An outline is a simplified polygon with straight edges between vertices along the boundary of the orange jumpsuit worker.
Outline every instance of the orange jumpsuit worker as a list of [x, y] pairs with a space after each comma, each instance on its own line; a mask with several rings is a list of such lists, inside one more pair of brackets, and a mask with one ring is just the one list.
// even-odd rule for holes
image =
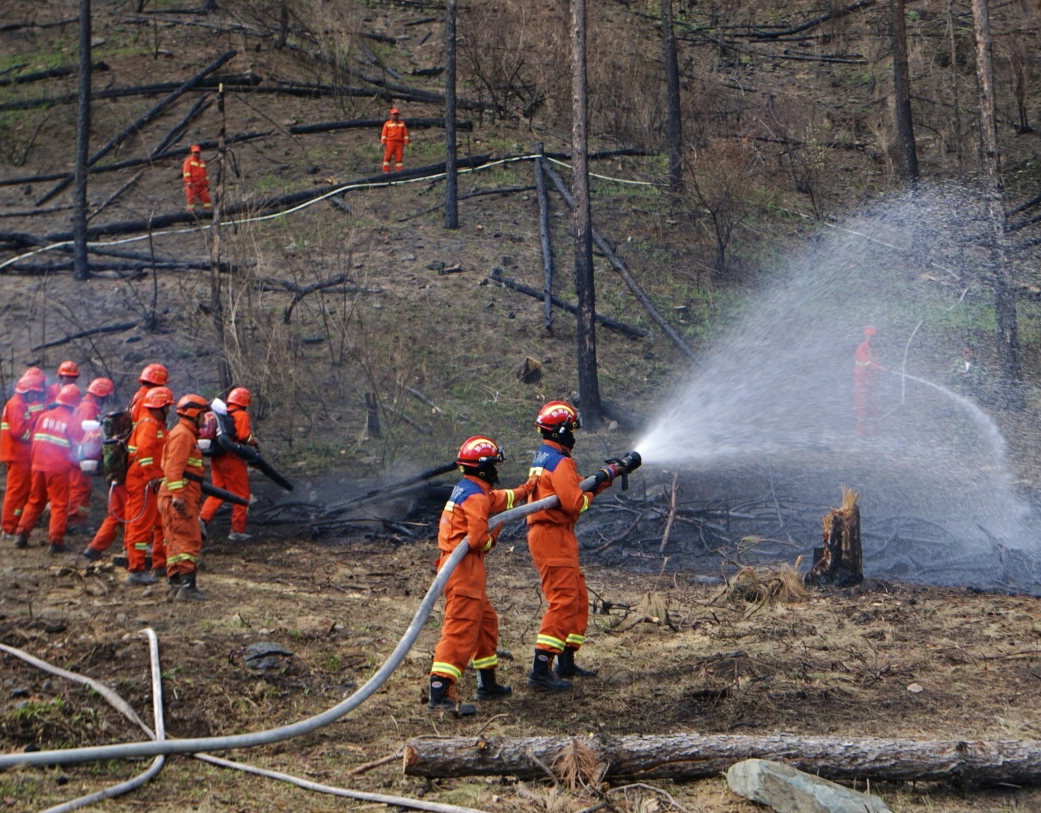
[[384, 155], [382, 167], [382, 172], [389, 172], [392, 158], [395, 164], [395, 171], [403, 170], [403, 158], [404, 146], [410, 143], [407, 126], [399, 117], [400, 112], [397, 107], [392, 107], [389, 112], [391, 117], [383, 124], [380, 141], [384, 146]]
[[5, 541], [13, 541], [25, 505], [28, 501], [31, 488], [31, 449], [32, 435], [36, 419], [43, 410], [43, 399], [46, 386], [46, 377], [40, 368], [32, 367], [26, 370], [16, 384], [14, 394], [5, 404], [0, 422], [0, 461], [5, 464], [7, 472], [6, 487], [3, 502], [1, 526]]
[[198, 442], [200, 425], [210, 406], [200, 395], [188, 394], [179, 399], [176, 408], [178, 422], [168, 434], [162, 458], [163, 481], [159, 489], [158, 505], [167, 547], [167, 576], [176, 600], [208, 600], [207, 596], [198, 589], [196, 582], [197, 569], [202, 543], [201, 528], [198, 520], [201, 503], [201, 479], [204, 473], [204, 462]]
[[[127, 517], [126, 508], [127, 494], [125, 484], [115, 483], [110, 486], [107, 503], [108, 507], [107, 514], [88, 546], [81, 554], [89, 561], [98, 561], [115, 540], [119, 529]], [[168, 372], [166, 367], [159, 363], [149, 363], [141, 371], [138, 380], [141, 385], [132, 398], [128, 410], [131, 415], [131, 421], [135, 422], [143, 416], [144, 408], [140, 402], [144, 395], [151, 389], [158, 386], [165, 386], [168, 380]]]
[[[229, 452], [211, 457], [211, 476], [213, 485], [249, 500], [250, 495], [248, 468], [246, 461]], [[251, 402], [251, 393], [246, 387], [235, 387], [227, 396], [228, 413], [233, 419], [234, 439], [237, 443], [257, 446], [257, 440], [252, 434], [250, 417], [247, 410]], [[228, 540], [234, 542], [249, 540], [252, 536], [246, 533], [248, 506], [235, 504], [232, 508], [231, 527]], [[200, 516], [203, 523], [207, 526], [223, 503], [219, 497], [209, 496], [204, 502]]]
[[475, 436], [466, 440], [459, 450], [456, 461], [464, 476], [455, 487], [443, 511], [439, 525], [438, 546], [441, 553], [438, 565], [466, 538], [470, 550], [449, 577], [444, 588], [445, 606], [441, 637], [435, 649], [431, 671], [429, 709], [449, 711], [457, 716], [473, 715], [476, 710], [473, 705], [460, 702], [454, 687], [471, 659], [478, 672], [477, 699], [492, 699], [512, 694], [512, 688], [496, 682], [498, 631], [498, 617], [487, 596], [484, 556], [495, 545], [501, 526], [489, 531], [489, 515], [509, 509], [530, 495], [534, 482], [527, 482], [514, 489], [492, 489], [498, 481], [497, 465], [506, 458], [495, 442], [485, 436]]
[[208, 211], [212, 208], [209, 192], [209, 181], [205, 162], [201, 156], [201, 147], [197, 145], [191, 145], [189, 154], [185, 159], [182, 165], [182, 172], [188, 212], [196, 211], [196, 204], [202, 204], [204, 211]]
[[61, 363], [57, 369], [57, 380], [49, 386], [44, 404], [46, 407], [54, 402], [61, 388], [67, 384], [76, 383], [80, 374], [78, 366], [74, 361], [66, 360]]
[[80, 401], [81, 393], [76, 384], [67, 384], [59, 392], [54, 407], [41, 413], [35, 425], [31, 450], [32, 485], [29, 499], [18, 525], [15, 542], [17, 548], [27, 548], [29, 536], [48, 502], [50, 502], [50, 517], [48, 533], [51, 554], [68, 551], [64, 544], [64, 538], [69, 500], [69, 476], [74, 464], [72, 460], [72, 448], [82, 438], [82, 430], [73, 420], [73, 411]]
[[879, 376], [884, 369], [878, 362], [877, 356], [871, 344], [872, 337], [877, 334], [876, 328], [867, 325], [864, 329], [864, 341], [856, 348], [854, 374], [854, 404], [856, 416], [856, 434], [862, 436], [874, 435], [877, 429]]
[[[68, 533], [84, 529], [89, 520], [89, 506], [92, 489], [92, 481], [90, 475], [80, 470], [78, 466], [73, 468], [70, 474], [70, 493], [67, 526]], [[83, 421], [98, 421], [107, 398], [114, 394], [114, 384], [109, 378], [96, 378], [89, 383], [86, 393], [72, 415], [77, 426], [81, 426]]]
[[[589, 507], [596, 493], [610, 484], [603, 484], [594, 492], [583, 492], [580, 487], [581, 480], [570, 452], [575, 443], [574, 430], [580, 428], [579, 416], [574, 407], [564, 401], [550, 401], [540, 410], [536, 422], [544, 439], [534, 456], [530, 474], [537, 478], [535, 490], [529, 502], [556, 495], [560, 501], [556, 507], [535, 512], [528, 516], [528, 545], [532, 560], [540, 576], [542, 590], [548, 605], [537, 636], [532, 669], [528, 677], [529, 686], [557, 691], [570, 689], [573, 684], [566, 678], [591, 676], [596, 673], [575, 665], [575, 654], [582, 645], [588, 621], [588, 596], [585, 579], [579, 564], [579, 548], [574, 526], [581, 513]], [[558, 661], [556, 675], [550, 670], [555, 656]]]
[[[173, 392], [168, 387], [158, 386], [148, 391], [140, 401], [145, 414], [135, 426], [127, 443], [130, 458], [125, 481], [127, 495], [124, 540], [127, 558], [128, 585], [148, 585], [157, 583], [159, 574], [166, 576], [166, 552], [157, 505], [156, 493], [163, 474], [161, 463], [165, 440], [165, 427], [168, 408], [174, 403]], [[155, 575], [147, 573], [146, 561], [149, 544]]]

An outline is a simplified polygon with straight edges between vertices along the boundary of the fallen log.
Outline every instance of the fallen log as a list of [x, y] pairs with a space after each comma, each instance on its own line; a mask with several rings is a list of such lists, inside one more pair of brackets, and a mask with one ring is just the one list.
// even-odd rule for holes
[[[168, 107], [182, 95], [207, 76], [220, 68], [235, 56], [236, 52], [232, 50], [223, 54], [181, 85], [143, 115], [129, 125], [90, 156], [86, 164], [90, 167], [129, 137], [137, 133], [146, 125], [155, 119]], [[72, 183], [74, 177], [70, 174], [35, 203], [39, 206], [45, 203]]]
[[594, 770], [605, 769], [607, 779], [645, 780], [652, 779], [689, 780], [716, 777], [734, 763], [753, 757], [783, 762], [798, 769], [833, 780], [916, 781], [939, 781], [986, 786], [1001, 783], [1034, 784], [1041, 782], [1041, 741], [1020, 740], [990, 741], [815, 737], [787, 735], [685, 735], [651, 736], [627, 735], [616, 738], [572, 737], [462, 737], [412, 738], [405, 743], [403, 765], [405, 775], [429, 777], [492, 776], [511, 775], [523, 780], [546, 776], [542, 765], [551, 765], [567, 750], [584, 749], [596, 757]]
[[[626, 283], [635, 297], [662, 330], [689, 359], [696, 360], [696, 356], [692, 350], [664, 319], [631, 274], [626, 266], [597, 231], [593, 228], [592, 235], [594, 243], [607, 258]], [[544, 167], [546, 173], [569, 208], [574, 209], [574, 201], [572, 195], [560, 176], [547, 162]]]
[[[490, 278], [506, 287], [534, 298], [540, 301], [544, 301], [545, 293], [524, 284], [503, 276], [500, 268], [494, 268], [491, 274]], [[594, 317], [598, 323], [608, 328], [633, 337], [642, 338], [648, 336], [648, 331], [623, 323], [598, 313]], [[552, 295], [549, 300], [555, 306], [573, 314], [577, 313], [578, 307], [567, 303]]]
[[[11, 77], [0, 78], [0, 86], [6, 86], [18, 84], [24, 84], [54, 78], [68, 77], [77, 74], [78, 66], [66, 65], [44, 70], [36, 71]], [[111, 67], [106, 63], [102, 61], [91, 64], [91, 71], [108, 71]]]
[[63, 345], [88, 336], [125, 331], [133, 328], [138, 324], [135, 322], [126, 322], [117, 324], [93, 328], [68, 335], [61, 339], [54, 340], [36, 345], [31, 348], [32, 352], [44, 349]]
[[[298, 135], [348, 129], [378, 129], [384, 124], [384, 119], [357, 119], [353, 120], [336, 121], [291, 126], [288, 131], [294, 135]], [[444, 129], [446, 120], [442, 118], [429, 118], [407, 119], [407, 124], [410, 130], [435, 128]], [[461, 130], [472, 131], [473, 127], [473, 121], [456, 122], [456, 128]]]

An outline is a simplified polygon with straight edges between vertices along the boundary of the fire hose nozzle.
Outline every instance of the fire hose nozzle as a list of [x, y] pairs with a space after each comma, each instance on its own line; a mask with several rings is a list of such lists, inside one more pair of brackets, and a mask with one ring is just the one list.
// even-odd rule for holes
[[640, 454], [634, 450], [625, 455], [618, 461], [625, 475], [639, 468], [642, 464], [642, 458]]
[[610, 472], [612, 478], [621, 477], [622, 483], [622, 491], [627, 490], [628, 486], [628, 474], [638, 468], [642, 463], [642, 459], [639, 453], [634, 450], [619, 458], [615, 458], [605, 461], [608, 465], [606, 470]]

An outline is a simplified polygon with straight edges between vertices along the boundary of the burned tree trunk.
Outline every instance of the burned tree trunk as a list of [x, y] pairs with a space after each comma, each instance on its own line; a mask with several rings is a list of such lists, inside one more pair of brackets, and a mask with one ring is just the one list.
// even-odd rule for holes
[[814, 565], [805, 578], [806, 584], [814, 586], [848, 587], [861, 583], [863, 578], [862, 551], [859, 508], [857, 504], [858, 494], [850, 489], [844, 489], [842, 506], [829, 512], [823, 519], [823, 547], [814, 549]]
[[404, 774], [429, 777], [513, 775], [522, 780], [545, 776], [545, 766], [553, 766], [570, 751], [580, 750], [593, 759], [584, 761], [597, 770], [606, 769], [606, 779], [670, 779], [685, 780], [715, 777], [736, 762], [750, 758], [772, 759], [831, 780], [942, 781], [984, 785], [1002, 782], [1035, 784], [1041, 776], [1041, 743], [1034, 741], [976, 741], [822, 737], [678, 734], [667, 736], [626, 735], [615, 738], [526, 737], [464, 737], [412, 738], [404, 745]]

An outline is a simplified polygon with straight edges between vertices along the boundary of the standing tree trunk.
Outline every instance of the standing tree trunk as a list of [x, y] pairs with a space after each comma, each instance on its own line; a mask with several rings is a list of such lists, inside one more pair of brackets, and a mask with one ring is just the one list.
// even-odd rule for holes
[[892, 44], [895, 93], [895, 101], [894, 108], [896, 133], [900, 159], [901, 174], [905, 181], [914, 182], [919, 179], [919, 171], [914, 134], [910, 92], [904, 0], [892, 0], [891, 5]]
[[673, 22], [673, 0], [661, 0], [662, 20], [662, 31], [666, 80], [667, 106], [668, 110], [667, 131], [670, 164], [669, 173], [669, 184], [671, 192], [681, 192], [683, 187], [682, 171], [683, 155], [683, 140], [680, 86], [677, 51]]
[[591, 214], [590, 207], [588, 163], [586, 48], [586, 0], [571, 0], [570, 32], [572, 80], [572, 142], [573, 184], [572, 193], [575, 205], [573, 211], [575, 270], [575, 283], [578, 302], [577, 327], [577, 353], [579, 396], [584, 422], [588, 428], [597, 429], [603, 421], [603, 411], [599, 389], [595, 331], [595, 284], [593, 271]]
[[546, 192], [544, 159], [544, 146], [542, 142], [538, 142], [535, 146], [535, 150], [538, 154], [534, 163], [534, 171], [539, 208], [539, 228], [544, 267], [544, 285], [543, 290], [545, 314], [545, 326], [547, 333], [552, 334], [552, 304], [554, 259], [551, 238], [548, 207], [548, 198]]
[[1018, 409], [1024, 404], [1020, 384], [1022, 378], [1020, 350], [1012, 269], [1007, 249], [1006, 218], [1003, 201], [1003, 189], [1000, 171], [1000, 154], [997, 140], [995, 99], [993, 80], [992, 47], [987, 0], [972, 0], [972, 7], [976, 44], [976, 62], [980, 115], [980, 143], [981, 161], [986, 184], [985, 197], [990, 230], [996, 317], [999, 334], [998, 351], [1002, 392], [1006, 403], [1011, 408]]
[[218, 86], [217, 99], [219, 122], [218, 145], [218, 170], [219, 176], [213, 202], [210, 246], [211, 298], [210, 304], [218, 355], [218, 372], [221, 390], [226, 392], [232, 386], [232, 378], [227, 355], [223, 302], [221, 290], [220, 265], [221, 216], [223, 205], [227, 165], [225, 99], [223, 82]]
[[74, 218], [73, 222], [74, 242], [74, 277], [78, 280], [87, 280], [90, 276], [87, 248], [87, 190], [91, 112], [91, 0], [79, 0], [79, 77], [76, 155], [74, 177]]
[[446, 58], [445, 83], [445, 124], [446, 158], [445, 211], [445, 229], [459, 229], [458, 208], [457, 147], [456, 114], [456, 41], [457, 5], [456, 0], [447, 0], [446, 7], [445, 45]]

